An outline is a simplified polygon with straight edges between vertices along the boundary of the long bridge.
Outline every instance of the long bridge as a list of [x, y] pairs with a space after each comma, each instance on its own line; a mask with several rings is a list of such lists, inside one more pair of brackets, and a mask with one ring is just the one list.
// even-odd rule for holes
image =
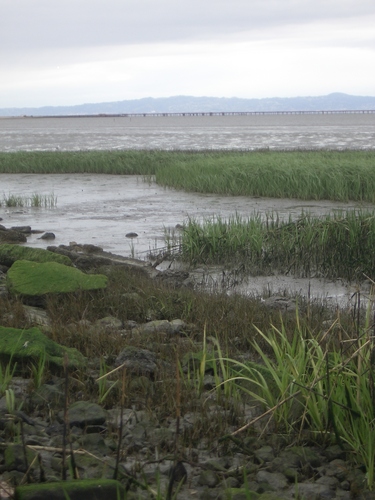
[[298, 111], [245, 111], [241, 112], [233, 111], [211, 112], [162, 112], [140, 113], [127, 113], [109, 114], [103, 113], [96, 115], [85, 115], [83, 116], [118, 117], [149, 117], [153, 116], [158, 117], [169, 117], [184, 116], [188, 117], [193, 116], [193, 117], [200, 116], [242, 116], [265, 115], [311, 115], [334, 114], [375, 114], [375, 109], [371, 110], [320, 110]]
[[120, 113], [77, 114], [55, 115], [23, 115], [24, 118], [79, 118], [102, 117], [185, 117], [194, 117], [227, 116], [231, 116], [282, 115], [324, 115], [347, 114], [375, 114], [375, 109], [368, 109], [364, 110], [302, 110], [280, 111], [228, 111], [198, 112], [194, 111], [188, 112], [150, 112], [144, 113], [140, 112]]

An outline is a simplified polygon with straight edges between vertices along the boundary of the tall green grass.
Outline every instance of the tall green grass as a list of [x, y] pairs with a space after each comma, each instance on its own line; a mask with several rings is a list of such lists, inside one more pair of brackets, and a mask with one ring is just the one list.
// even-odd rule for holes
[[60, 151], [52, 152], [47, 151], [43, 152], [22, 152], [0, 153], [0, 173], [36, 173], [43, 174], [52, 173], [56, 174], [61, 173], [78, 173], [138, 175], [153, 175], [158, 165], [163, 162], [164, 152], [157, 153], [150, 151], [89, 151], [67, 152]]
[[156, 171], [156, 181], [160, 184], [190, 191], [235, 195], [309, 199], [327, 199], [340, 201], [357, 200], [375, 202], [375, 151], [259, 151], [258, 152], [197, 154], [190, 157], [188, 162], [184, 159], [178, 160]]
[[157, 183], [169, 187], [191, 191], [234, 195], [313, 199], [326, 199], [342, 201], [354, 200], [375, 202], [375, 151], [363, 150], [329, 151], [325, 150], [311, 151], [187, 151], [126, 150], [122, 151], [34, 152], [22, 152], [0, 153], [0, 173], [75, 173], [132, 174], [148, 176], [155, 176]]
[[57, 202], [57, 197], [52, 193], [48, 195], [42, 195], [38, 193], [34, 193], [30, 196], [10, 194], [7, 197], [4, 193], [2, 201], [0, 198], [0, 207], [4, 206], [5, 207], [37, 207], [52, 208], [56, 206]]
[[277, 271], [301, 276], [338, 277], [350, 280], [363, 279], [364, 275], [375, 276], [375, 212], [351, 210], [318, 217], [303, 214], [296, 220], [281, 221], [276, 213], [263, 220], [258, 213], [245, 219], [237, 215], [225, 221], [220, 218], [205, 219], [202, 223], [192, 219], [188, 221], [181, 236], [179, 250], [182, 258], [193, 263], [221, 264], [230, 262], [241, 265], [245, 270], [253, 272], [270, 272]]
[[[289, 331], [282, 325], [280, 329], [273, 326], [266, 332], [258, 331], [259, 337], [269, 345], [270, 351], [266, 352], [256, 339], [251, 341], [261, 360], [261, 364], [241, 362], [228, 358], [224, 358], [218, 353], [217, 363], [227, 363], [225, 380], [218, 387], [230, 385], [232, 394], [240, 390], [262, 405], [265, 411], [264, 416], [271, 418], [276, 432], [290, 436], [294, 440], [303, 442], [305, 433], [310, 438], [338, 444], [347, 451], [355, 464], [365, 466], [368, 489], [373, 489], [375, 485], [375, 410], [374, 387], [374, 339], [370, 322], [371, 304], [368, 310], [366, 323], [351, 339], [341, 344], [340, 350], [330, 350], [324, 342], [330, 331], [322, 331], [320, 336], [314, 334], [299, 323], [297, 314], [297, 324], [293, 333]], [[250, 421], [232, 434], [239, 434], [251, 425]]]

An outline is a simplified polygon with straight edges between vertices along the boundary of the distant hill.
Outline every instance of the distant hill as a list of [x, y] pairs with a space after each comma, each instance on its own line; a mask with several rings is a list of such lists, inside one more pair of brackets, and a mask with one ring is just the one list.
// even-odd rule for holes
[[333, 93], [325, 96], [278, 98], [279, 97], [255, 99], [206, 97], [176, 96], [165, 98], [146, 98], [113, 102], [92, 103], [70, 106], [48, 106], [36, 108], [0, 108], [0, 116], [21, 116], [26, 115], [30, 116], [77, 115], [116, 114], [139, 113], [219, 112], [236, 112], [259, 111], [264, 112], [287, 111], [332, 111], [355, 110], [375, 110], [375, 97], [367, 96], [355, 96], [342, 93]]

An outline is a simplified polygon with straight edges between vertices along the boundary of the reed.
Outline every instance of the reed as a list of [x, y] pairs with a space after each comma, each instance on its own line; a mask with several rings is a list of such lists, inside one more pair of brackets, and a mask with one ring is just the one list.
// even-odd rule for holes
[[32, 207], [37, 208], [41, 207], [48, 208], [52, 208], [56, 206], [57, 202], [57, 197], [52, 193], [48, 195], [44, 195], [37, 193], [33, 193], [31, 196], [10, 194], [7, 197], [4, 193], [2, 201], [0, 199], [0, 207]]
[[[297, 312], [297, 323], [294, 332], [290, 332], [282, 325], [280, 329], [271, 325], [267, 332], [258, 331], [259, 337], [269, 345], [271, 351], [267, 354], [255, 339], [252, 343], [261, 360], [261, 364], [240, 362], [229, 358], [223, 358], [229, 367], [226, 371], [227, 377], [216, 389], [221, 390], [222, 386], [230, 385], [232, 394], [238, 391], [243, 392], [264, 406], [264, 415], [271, 419], [277, 432], [285, 433], [293, 439], [302, 440], [306, 430], [313, 439], [338, 444], [344, 449], [344, 442], [347, 446], [347, 450], [356, 465], [365, 465], [367, 485], [372, 490], [375, 485], [375, 465], [374, 444], [375, 440], [374, 369], [373, 353], [374, 349], [374, 341], [369, 322], [357, 332], [352, 332], [353, 338], [341, 345], [340, 351], [328, 349], [322, 341], [329, 331], [321, 332], [322, 336], [317, 336], [299, 322]], [[236, 430], [233, 435], [240, 434], [253, 424], [249, 422], [244, 426]], [[218, 364], [224, 362], [221, 355], [217, 359]], [[372, 304], [368, 307], [368, 317], [371, 312]]]
[[92, 151], [64, 152], [60, 151], [52, 152], [22, 152], [0, 153], [0, 173], [33, 173], [46, 174], [51, 173], [55, 174], [62, 173], [79, 173], [136, 175], [152, 175], [159, 164], [163, 164], [168, 153], [148, 151]]
[[363, 275], [372, 276], [375, 271], [375, 258], [373, 250], [375, 243], [375, 212], [351, 210], [318, 217], [302, 213], [297, 220], [282, 221], [276, 212], [262, 219], [261, 215], [256, 213], [246, 219], [237, 215], [226, 220], [216, 217], [202, 221], [190, 219], [186, 225], [179, 241], [180, 257], [192, 263], [220, 264], [229, 263], [240, 266], [246, 271], [267, 273], [275, 271], [307, 277], [316, 276], [333, 278], [338, 277], [350, 280], [363, 279]]
[[325, 199], [343, 201], [354, 200], [375, 202], [375, 172], [374, 168], [375, 150], [356, 150], [334, 151], [325, 150], [267, 151], [173, 151], [147, 150], [123, 150], [117, 151], [39, 152], [22, 152], [0, 153], [0, 173], [83, 173], [155, 176], [157, 183], [165, 186], [189, 191], [235, 195], [277, 197], [307, 199]]
[[327, 199], [340, 201], [357, 200], [375, 202], [375, 173], [373, 168], [375, 156], [375, 152], [370, 151], [258, 151], [256, 152], [216, 152], [192, 155], [187, 160], [178, 158], [156, 171], [156, 181], [160, 184], [189, 191], [234, 195], [311, 199]]

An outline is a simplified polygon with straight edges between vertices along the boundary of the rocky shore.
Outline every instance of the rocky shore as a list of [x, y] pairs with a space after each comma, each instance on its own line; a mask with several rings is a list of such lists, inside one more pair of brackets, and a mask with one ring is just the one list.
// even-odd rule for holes
[[[346, 446], [320, 443], [306, 431], [303, 439], [296, 442], [277, 432], [269, 415], [251, 397], [240, 400], [217, 397], [217, 374], [210, 363], [204, 364], [197, 354], [202, 348], [202, 334], [194, 324], [188, 324], [179, 317], [159, 320], [151, 309], [148, 320], [143, 323], [129, 317], [126, 321], [110, 313], [95, 320], [85, 317], [65, 325], [65, 335], [77, 338], [77, 350], [82, 332], [94, 339], [108, 337], [116, 339], [121, 347], [117, 352], [103, 352], [105, 368], [100, 358], [86, 359], [82, 366], [52, 370], [37, 383], [37, 365], [20, 365], [7, 382], [4, 364], [0, 376], [0, 498], [12, 498], [15, 488], [22, 484], [46, 484], [65, 479], [117, 479], [123, 487], [123, 497], [127, 499], [162, 499], [243, 500], [247, 499], [266, 500], [375, 499], [375, 493], [366, 489], [366, 469], [353, 466]], [[45, 251], [68, 257], [75, 268], [87, 273], [108, 268], [129, 269], [172, 290], [195, 287], [187, 272], [158, 271], [151, 264], [110, 254], [92, 245], [72, 244], [68, 246], [50, 247]], [[3, 258], [0, 262], [0, 326], [8, 328], [16, 326], [17, 317], [22, 317], [26, 327], [38, 327], [50, 340], [56, 336], [56, 325], [43, 304], [36, 307], [23, 297], [22, 302], [9, 290], [7, 278], [10, 263]], [[134, 291], [121, 297], [122, 301], [137, 305], [141, 292]], [[176, 352], [184, 352], [181, 370], [176, 370]], [[197, 383], [193, 378], [198, 372], [200, 376], [200, 391], [193, 390]], [[95, 398], [87, 396], [99, 385]], [[168, 406], [163, 399], [174, 399], [174, 404]], [[192, 398], [188, 405], [183, 399]]]

